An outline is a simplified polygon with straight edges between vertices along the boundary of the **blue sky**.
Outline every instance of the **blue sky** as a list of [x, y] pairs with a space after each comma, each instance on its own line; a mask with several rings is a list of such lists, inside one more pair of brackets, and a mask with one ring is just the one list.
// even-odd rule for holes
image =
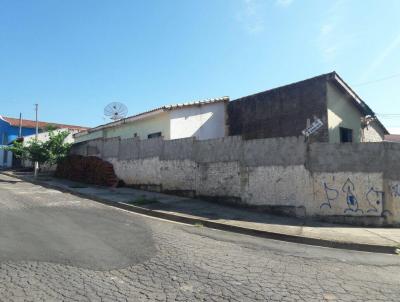
[[399, 114], [398, 116], [382, 116], [383, 124], [400, 133], [400, 18], [400, 0], [351, 0], [347, 1], [297, 0], [149, 0], [145, 1], [57, 0], [8, 1], [0, 0], [0, 93], [1, 115], [18, 116], [21, 111], [25, 118], [34, 118], [33, 103], [39, 103], [41, 120], [92, 126], [103, 123], [103, 108], [108, 102], [121, 101], [128, 106], [130, 115], [163, 105], [228, 95], [232, 99], [336, 70], [378, 114]]

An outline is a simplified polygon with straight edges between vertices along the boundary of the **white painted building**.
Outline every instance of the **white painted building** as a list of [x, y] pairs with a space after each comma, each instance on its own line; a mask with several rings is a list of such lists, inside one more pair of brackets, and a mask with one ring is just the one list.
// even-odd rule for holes
[[[69, 135], [65, 138], [64, 142], [67, 143], [73, 143], [74, 141], [73, 135], [79, 132], [78, 130], [65, 128], [63, 128], [59, 129], [53, 130], [54, 135], [55, 134], [66, 131], [67, 132], [69, 132]], [[48, 131], [44, 132], [38, 133], [37, 138], [38, 141], [43, 142], [47, 141], [49, 138], [49, 132]], [[36, 135], [34, 134], [32, 135], [24, 136], [24, 145], [28, 144], [36, 139]]]
[[[64, 139], [64, 143], [68, 143], [72, 144], [74, 141], [73, 135], [79, 132], [78, 130], [74, 129], [64, 128], [59, 129], [53, 130], [53, 133], [56, 134], [62, 132], [69, 132], [69, 135]], [[37, 134], [37, 140], [40, 142], [44, 142], [48, 140], [49, 138], [49, 133], [47, 130], [46, 132], [42, 132]], [[34, 133], [33, 135], [23, 136], [24, 140], [23, 143], [24, 145], [28, 145], [36, 139], [36, 135]], [[42, 171], [54, 171], [57, 167], [45, 164], [40, 167]], [[27, 160], [22, 160], [21, 164], [22, 166], [27, 168], [29, 167], [33, 167], [33, 163], [31, 161]]]
[[191, 137], [195, 137], [200, 140], [218, 138], [226, 136], [226, 108], [229, 101], [228, 97], [219, 98], [206, 100], [183, 104], [165, 106], [103, 125], [80, 132], [74, 135], [75, 142], [81, 142], [98, 138], [111, 138], [115, 137], [126, 138], [136, 137], [140, 139], [144, 139], [158, 137], [162, 137], [166, 140]]
[[[0, 169], [3, 168], [8, 168], [12, 166], [12, 162], [13, 156], [12, 152], [8, 151], [7, 151], [0, 149]], [[4, 147], [6, 146], [1, 146], [0, 144], [0, 147]]]

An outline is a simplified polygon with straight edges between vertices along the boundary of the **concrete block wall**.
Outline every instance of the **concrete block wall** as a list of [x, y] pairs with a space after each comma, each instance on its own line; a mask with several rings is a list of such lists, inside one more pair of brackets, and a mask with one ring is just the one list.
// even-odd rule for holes
[[329, 136], [327, 110], [327, 74], [314, 78], [269, 90], [237, 99], [228, 103], [227, 110], [228, 114], [227, 123], [228, 133], [230, 136], [241, 135], [246, 139], [299, 136], [306, 127], [308, 118], [312, 121], [314, 116], [320, 118], [324, 123], [324, 125], [317, 134], [310, 138], [314, 141], [325, 142], [329, 142]]
[[374, 122], [367, 127], [368, 128], [363, 129], [363, 135], [364, 137], [363, 142], [382, 142], [384, 139], [385, 134], [382, 128], [376, 123], [378, 122]]
[[193, 138], [165, 141], [160, 138], [140, 141], [135, 139], [121, 139], [95, 140], [74, 145], [71, 153], [83, 155], [96, 155], [113, 164], [116, 175], [128, 185], [145, 189], [213, 199], [217, 202], [228, 202], [304, 217], [318, 216], [334, 221], [374, 225], [400, 225], [400, 144], [388, 143], [338, 144], [319, 143], [305, 144], [303, 137], [271, 138], [267, 139], [243, 140], [237, 135], [224, 138], [198, 141]]

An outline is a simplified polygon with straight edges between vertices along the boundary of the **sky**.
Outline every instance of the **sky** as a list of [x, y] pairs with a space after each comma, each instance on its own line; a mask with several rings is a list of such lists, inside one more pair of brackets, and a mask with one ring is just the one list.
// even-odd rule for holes
[[23, 0], [0, 0], [0, 115], [18, 117], [21, 111], [25, 119], [34, 119], [34, 104], [39, 103], [39, 119], [45, 121], [90, 126], [96, 126], [105, 122], [103, 110], [108, 103], [116, 101], [124, 103], [130, 116], [159, 106], [224, 96], [233, 99], [305, 79], [335, 70], [372, 108], [391, 132], [400, 133], [400, 17], [400, 0], [234, 0], [136, 0]]

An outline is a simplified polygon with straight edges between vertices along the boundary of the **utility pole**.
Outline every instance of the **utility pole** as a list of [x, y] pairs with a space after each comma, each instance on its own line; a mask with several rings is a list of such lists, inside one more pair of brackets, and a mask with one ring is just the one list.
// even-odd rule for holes
[[[38, 104], [35, 104], [35, 108], [36, 122], [36, 128], [35, 139], [37, 143], [38, 137]], [[36, 160], [34, 163], [34, 177], [37, 178], [39, 168], [39, 164]]]
[[23, 137], [22, 136], [22, 113], [20, 113], [19, 126], [19, 138]]

